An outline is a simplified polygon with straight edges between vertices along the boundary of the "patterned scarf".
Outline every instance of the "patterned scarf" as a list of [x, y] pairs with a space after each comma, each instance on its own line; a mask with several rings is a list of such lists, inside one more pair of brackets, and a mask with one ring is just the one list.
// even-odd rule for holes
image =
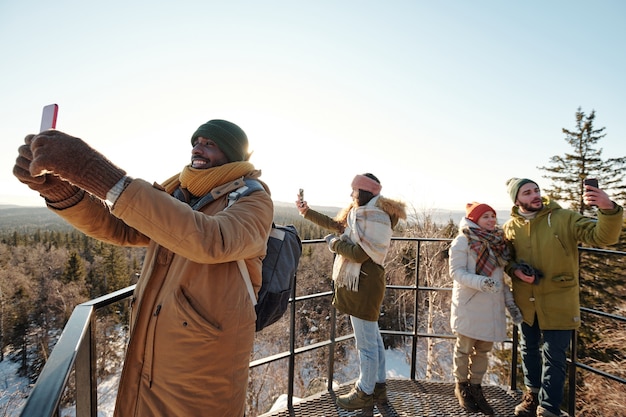
[[485, 276], [491, 276], [494, 270], [499, 266], [504, 266], [510, 258], [509, 250], [505, 243], [503, 231], [499, 228], [494, 231], [488, 231], [482, 228], [468, 227], [464, 227], [462, 230], [469, 240], [470, 249], [474, 251], [477, 257], [476, 264], [476, 273]]
[[168, 194], [172, 194], [179, 186], [186, 189], [193, 195], [197, 197], [201, 197], [207, 194], [214, 188], [242, 177], [255, 170], [254, 165], [249, 162], [244, 161], [242, 162], [234, 162], [207, 169], [197, 169], [193, 168], [189, 165], [184, 167], [182, 172], [171, 177], [162, 184]]
[[[382, 265], [389, 248], [392, 232], [390, 216], [374, 204], [380, 196], [376, 196], [364, 206], [353, 207], [348, 214], [346, 228], [341, 238], [359, 245], [375, 263]], [[341, 255], [337, 255], [334, 262], [332, 276], [338, 287], [344, 287], [351, 291], [358, 291], [361, 264], [353, 261]]]

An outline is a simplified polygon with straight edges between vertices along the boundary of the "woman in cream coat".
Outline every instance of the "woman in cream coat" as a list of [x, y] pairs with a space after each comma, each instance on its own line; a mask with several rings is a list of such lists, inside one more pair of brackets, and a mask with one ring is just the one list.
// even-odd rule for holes
[[497, 227], [496, 213], [488, 204], [471, 203], [466, 206], [466, 216], [460, 222], [459, 233], [450, 246], [449, 268], [453, 283], [451, 310], [451, 327], [457, 338], [454, 350], [454, 373], [456, 384], [455, 393], [461, 406], [468, 412], [480, 411], [491, 416], [494, 412], [482, 393], [481, 383], [488, 365], [488, 354], [491, 350], [494, 342], [503, 341], [506, 337], [505, 303], [512, 304], [512, 295], [508, 286], [504, 281], [504, 266], [508, 257], [508, 253], [501, 229]]

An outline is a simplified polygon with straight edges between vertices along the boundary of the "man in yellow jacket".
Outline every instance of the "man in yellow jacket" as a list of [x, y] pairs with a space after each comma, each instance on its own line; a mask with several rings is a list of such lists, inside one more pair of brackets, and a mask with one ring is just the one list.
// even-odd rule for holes
[[236, 261], [244, 259], [257, 294], [261, 284], [261, 266], [273, 217], [273, 205], [267, 187], [241, 198], [226, 211], [228, 194], [244, 185], [244, 179], [257, 179], [261, 174], [249, 161], [247, 135], [236, 125], [224, 120], [211, 120], [198, 128], [192, 136], [191, 163], [161, 186], [128, 177], [126, 173], [80, 139], [52, 130], [27, 136], [13, 170], [18, 179], [43, 196], [49, 208], [87, 235], [108, 243], [127, 246], [147, 246], [147, 252], [132, 302], [131, 335], [119, 386], [115, 412], [116, 417], [175, 416], [244, 416], [249, 361], [255, 330], [255, 314], [253, 305]]
[[523, 321], [520, 325], [521, 335], [520, 345], [525, 384], [528, 389], [519, 405], [515, 409], [515, 417], [552, 417], [562, 415], [559, 407], [562, 402], [566, 370], [566, 351], [569, 345], [572, 330], [580, 327], [579, 281], [578, 246], [579, 242], [594, 246], [606, 246], [618, 242], [623, 220], [623, 208], [613, 202], [605, 192], [598, 188], [587, 185], [584, 195], [585, 204], [598, 206], [598, 219], [585, 217], [577, 212], [563, 209], [555, 202], [542, 197], [538, 184], [530, 179], [511, 178], [507, 183], [508, 191], [514, 204], [510, 219], [503, 226], [505, 237], [512, 246], [512, 259], [506, 269], [507, 274], [512, 277], [514, 299], [523, 314]]

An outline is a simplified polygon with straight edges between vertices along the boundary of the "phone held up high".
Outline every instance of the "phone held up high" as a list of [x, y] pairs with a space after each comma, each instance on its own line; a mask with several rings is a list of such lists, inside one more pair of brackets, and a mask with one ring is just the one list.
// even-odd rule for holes
[[56, 124], [58, 112], [58, 104], [51, 104], [43, 107], [42, 117], [41, 121], [40, 132], [50, 129], [56, 129]]
[[304, 200], [304, 191], [301, 187], [298, 192], [298, 199], [301, 204]]
[[583, 182], [584, 185], [588, 185], [597, 188], [599, 187], [598, 180], [595, 178], [586, 178]]

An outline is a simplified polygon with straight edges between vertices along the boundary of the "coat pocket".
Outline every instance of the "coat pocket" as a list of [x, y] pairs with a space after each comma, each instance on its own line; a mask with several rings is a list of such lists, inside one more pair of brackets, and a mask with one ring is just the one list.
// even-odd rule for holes
[[222, 333], [222, 331], [218, 324], [210, 322], [200, 315], [193, 307], [182, 289], [178, 288], [175, 293], [174, 300], [174, 317], [167, 319], [170, 320], [176, 320], [173, 327], [178, 327], [182, 330], [188, 331], [195, 334], [195, 337], [202, 337], [202, 335], [210, 339], [219, 337]]
[[552, 277], [551, 280], [555, 285], [561, 288], [565, 288], [577, 285], [576, 279], [573, 275], [569, 274], [560, 274]]

